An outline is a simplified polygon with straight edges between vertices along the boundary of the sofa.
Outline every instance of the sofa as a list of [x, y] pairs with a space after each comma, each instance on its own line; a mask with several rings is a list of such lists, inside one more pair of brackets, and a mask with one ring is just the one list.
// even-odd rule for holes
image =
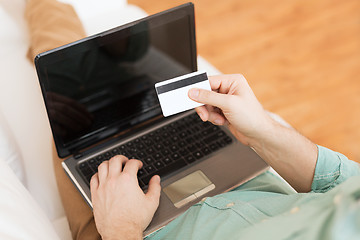
[[[0, 20], [1, 24], [0, 43], [0, 160], [0, 239], [71, 239], [69, 227], [60, 199], [53, 170], [52, 159], [52, 136], [34, 66], [26, 57], [29, 42], [26, 25], [23, 16], [26, 0], [0, 0]], [[143, 10], [135, 6], [127, 4], [126, 0], [62, 0], [73, 5], [84, 25], [88, 35], [94, 34], [142, 17], [147, 15]], [[209, 75], [219, 74], [218, 70], [199, 56], [198, 61], [199, 69], [207, 71]], [[276, 118], [283, 123], [286, 124], [281, 118], [272, 114]]]

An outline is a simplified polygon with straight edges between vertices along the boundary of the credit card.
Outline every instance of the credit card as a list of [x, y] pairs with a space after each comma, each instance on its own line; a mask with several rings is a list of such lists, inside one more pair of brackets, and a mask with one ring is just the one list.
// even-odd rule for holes
[[209, 82], [206, 71], [198, 71], [181, 76], [171, 79], [160, 82], [155, 84], [155, 87], [159, 100], [163, 114], [166, 117], [188, 110], [204, 105], [191, 100], [188, 96], [188, 91], [192, 88], [198, 88], [202, 89], [211, 90], [210, 82]]

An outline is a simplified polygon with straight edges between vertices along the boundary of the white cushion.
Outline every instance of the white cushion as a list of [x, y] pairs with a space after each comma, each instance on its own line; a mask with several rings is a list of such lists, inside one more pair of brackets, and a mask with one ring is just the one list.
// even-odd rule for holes
[[0, 239], [22, 239], [37, 240], [42, 239], [46, 240], [53, 239], [59, 239], [49, 220], [25, 188], [20, 182], [6, 163], [0, 158], [0, 213]]
[[[0, 70], [0, 108], [3, 113], [20, 149], [23, 158], [26, 173], [27, 187], [32, 195], [48, 215], [51, 220], [64, 215], [53, 172], [51, 146], [51, 134], [35, 70], [32, 64], [26, 59], [26, 55], [29, 43], [24, 19], [17, 19], [13, 13], [7, 8], [0, 8], [0, 21], [2, 24], [2, 31], [0, 31], [0, 55], [5, 57], [1, 59]], [[25, 5], [19, 5], [18, 11], [23, 13]]]
[[[112, 10], [114, 10], [118, 11], [123, 8], [127, 6], [127, 1], [125, 0], [100, 0], [102, 1], [96, 0], [58, 0], [61, 2], [67, 3], [72, 5], [77, 13], [80, 19], [82, 20], [86, 18], [90, 18], [98, 16], [100, 14], [107, 13]], [[99, 21], [97, 25], [102, 25], [103, 23], [108, 21], [107, 17], [105, 20], [98, 19]]]
[[141, 9], [135, 6], [131, 5], [127, 5], [126, 8], [118, 9], [120, 8], [110, 8], [105, 11], [100, 11], [94, 14], [80, 15], [79, 16], [84, 26], [87, 35], [91, 35], [117, 27], [129, 22], [130, 22], [144, 17], [148, 15]]
[[8, 165], [23, 184], [26, 185], [23, 161], [20, 150], [18, 149], [18, 145], [15, 140], [12, 133], [7, 121], [3, 115], [1, 111], [0, 112], [0, 158], [4, 159]]

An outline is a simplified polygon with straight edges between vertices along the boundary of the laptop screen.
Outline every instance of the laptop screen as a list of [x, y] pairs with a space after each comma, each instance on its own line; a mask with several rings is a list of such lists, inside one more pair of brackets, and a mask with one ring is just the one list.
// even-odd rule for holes
[[161, 115], [161, 111], [154, 87], [155, 83], [197, 70], [193, 4], [186, 4], [181, 6], [79, 41], [39, 55], [35, 60], [38, 74], [56, 146], [60, 157], [65, 157], [72, 153], [143, 122]]

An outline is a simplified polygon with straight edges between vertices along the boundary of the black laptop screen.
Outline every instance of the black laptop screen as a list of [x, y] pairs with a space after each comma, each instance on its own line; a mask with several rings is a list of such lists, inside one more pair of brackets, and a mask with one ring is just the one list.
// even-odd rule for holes
[[37, 56], [36, 64], [51, 126], [58, 152], [61, 157], [67, 156], [74, 151], [92, 144], [162, 114], [154, 87], [154, 83], [191, 72], [196, 71], [196, 52], [194, 26], [193, 6], [189, 4], [144, 19], [128, 25], [99, 34]]

